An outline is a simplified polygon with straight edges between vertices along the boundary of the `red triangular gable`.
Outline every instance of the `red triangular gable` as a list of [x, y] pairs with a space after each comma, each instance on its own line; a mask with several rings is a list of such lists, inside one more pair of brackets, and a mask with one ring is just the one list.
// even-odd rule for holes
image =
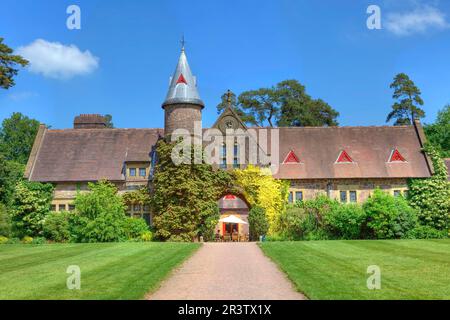
[[291, 150], [286, 157], [283, 163], [286, 164], [291, 164], [300, 163], [299, 159], [298, 158], [294, 152], [294, 151]]
[[352, 163], [353, 161], [353, 160], [344, 149], [340, 154], [336, 162], [339, 163]]
[[398, 150], [399, 149], [395, 149], [392, 153], [389, 162], [406, 162], [406, 160], [401, 154]]
[[181, 73], [176, 83], [177, 84], [183, 83], [187, 85], [187, 82], [182, 73]]

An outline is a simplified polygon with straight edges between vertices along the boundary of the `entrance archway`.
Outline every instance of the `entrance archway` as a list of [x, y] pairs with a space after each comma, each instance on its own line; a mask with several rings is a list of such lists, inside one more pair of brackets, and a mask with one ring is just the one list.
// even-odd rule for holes
[[220, 234], [221, 239], [227, 241], [248, 241], [249, 237], [249, 230], [248, 217], [250, 206], [243, 196], [233, 193], [225, 193], [218, 201], [219, 210], [221, 219], [226, 218], [232, 215], [243, 221], [248, 224], [229, 223], [221, 222], [220, 221], [216, 227], [216, 233]]

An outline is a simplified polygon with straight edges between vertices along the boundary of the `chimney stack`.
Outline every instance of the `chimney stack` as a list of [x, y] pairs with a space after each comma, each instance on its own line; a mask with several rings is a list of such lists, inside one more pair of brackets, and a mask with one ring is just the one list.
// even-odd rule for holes
[[74, 129], [103, 129], [107, 128], [107, 125], [105, 117], [104, 117], [99, 114], [82, 114], [74, 118]]

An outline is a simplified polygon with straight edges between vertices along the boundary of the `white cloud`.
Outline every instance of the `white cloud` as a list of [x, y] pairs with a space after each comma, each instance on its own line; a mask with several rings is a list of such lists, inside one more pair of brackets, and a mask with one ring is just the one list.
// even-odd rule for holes
[[387, 20], [384, 25], [387, 30], [399, 36], [408, 36], [417, 33], [424, 33], [432, 29], [436, 29], [441, 30], [449, 28], [450, 24], [446, 20], [445, 14], [435, 7], [427, 6], [418, 6], [413, 11], [401, 13], [391, 13], [387, 15]]
[[58, 79], [68, 79], [78, 75], [84, 75], [93, 72], [98, 66], [99, 59], [93, 55], [87, 50], [83, 52], [79, 50], [77, 46], [73, 45], [64, 45], [58, 42], [51, 42], [41, 39], [37, 39], [29, 45], [17, 48], [17, 53], [22, 56], [30, 62], [29, 71], [35, 73], [44, 75], [46, 77]]

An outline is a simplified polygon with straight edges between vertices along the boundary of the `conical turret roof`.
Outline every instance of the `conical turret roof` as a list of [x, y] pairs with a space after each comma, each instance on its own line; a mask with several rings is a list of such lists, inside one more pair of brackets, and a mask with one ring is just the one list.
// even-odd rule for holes
[[193, 76], [189, 66], [185, 52], [184, 47], [183, 47], [179, 58], [177, 66], [173, 75], [170, 80], [170, 84], [166, 98], [163, 104], [163, 108], [166, 105], [184, 103], [195, 104], [205, 106], [199, 95], [196, 84], [196, 78]]

